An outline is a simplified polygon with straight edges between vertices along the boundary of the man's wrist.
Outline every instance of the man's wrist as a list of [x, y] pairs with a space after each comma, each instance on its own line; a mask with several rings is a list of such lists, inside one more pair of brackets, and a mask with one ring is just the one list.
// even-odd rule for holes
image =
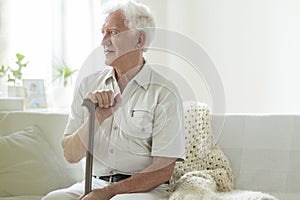
[[111, 198], [118, 194], [117, 190], [118, 186], [117, 188], [115, 184], [111, 184], [113, 185], [110, 185], [106, 187], [105, 188], [105, 189], [109, 195], [110, 197]]
[[99, 125], [100, 126], [101, 126], [105, 119], [104, 118], [102, 114], [97, 112], [96, 113], [96, 119]]

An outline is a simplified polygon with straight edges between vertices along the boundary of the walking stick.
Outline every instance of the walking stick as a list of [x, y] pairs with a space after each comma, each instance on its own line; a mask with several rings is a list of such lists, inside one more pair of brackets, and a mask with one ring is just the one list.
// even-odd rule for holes
[[93, 154], [94, 140], [94, 136], [95, 116], [95, 111], [98, 104], [93, 103], [90, 99], [84, 99], [82, 106], [84, 106], [88, 109], [89, 113], [89, 125], [88, 144], [86, 154], [86, 160], [85, 179], [85, 190], [84, 195], [88, 194], [91, 190], [92, 182], [92, 178], [93, 158]]
[[[84, 106], [88, 109], [89, 113], [89, 125], [88, 144], [86, 154], [86, 160], [85, 179], [85, 190], [84, 195], [88, 194], [91, 190], [92, 182], [92, 178], [93, 158], [93, 154], [94, 140], [94, 136], [95, 116], [95, 111], [98, 106], [99, 105], [94, 103], [89, 99], [84, 99], [82, 106]], [[114, 107], [116, 103], [116, 99], [115, 98], [112, 107]]]

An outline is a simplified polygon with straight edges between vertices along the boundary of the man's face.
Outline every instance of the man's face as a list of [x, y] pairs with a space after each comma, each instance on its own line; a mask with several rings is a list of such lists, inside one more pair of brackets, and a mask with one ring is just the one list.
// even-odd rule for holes
[[125, 24], [125, 18], [121, 12], [122, 11], [116, 11], [109, 14], [104, 23], [102, 31], [103, 35], [102, 44], [104, 48], [104, 51], [106, 58], [105, 64], [112, 66], [117, 62], [119, 62], [127, 54], [136, 50], [138, 35], [135, 30], [130, 30]]

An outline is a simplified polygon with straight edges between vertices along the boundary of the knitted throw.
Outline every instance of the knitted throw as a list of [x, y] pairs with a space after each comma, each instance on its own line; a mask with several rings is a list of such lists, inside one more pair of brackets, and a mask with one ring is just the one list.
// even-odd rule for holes
[[186, 157], [185, 161], [179, 162], [176, 163], [175, 168], [173, 175], [171, 179], [171, 190], [174, 190], [174, 188], [178, 179], [188, 172], [197, 171], [202, 171], [207, 174], [211, 176], [216, 182], [217, 190], [221, 192], [230, 191], [233, 186], [233, 178], [232, 171], [230, 167], [229, 162], [227, 158], [217, 145], [214, 145], [213, 137], [210, 125], [210, 118], [208, 105], [194, 102], [184, 105], [185, 123]]
[[186, 157], [184, 161], [176, 163], [174, 171], [170, 183], [170, 196], [169, 200], [277, 200], [276, 198], [266, 193], [249, 191], [233, 190], [233, 176], [228, 159], [216, 143], [214, 144], [212, 132], [210, 124], [210, 118], [209, 109], [206, 104], [196, 102], [192, 103], [184, 104], [185, 120]]

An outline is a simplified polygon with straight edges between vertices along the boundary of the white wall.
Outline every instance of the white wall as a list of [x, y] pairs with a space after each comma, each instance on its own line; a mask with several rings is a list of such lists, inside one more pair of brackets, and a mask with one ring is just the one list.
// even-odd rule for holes
[[[298, 55], [300, 51], [300, 1], [294, 0], [140, 0], [151, 7], [156, 17], [158, 26], [164, 28], [184, 34], [203, 47], [214, 63], [220, 75], [225, 89], [226, 101], [226, 112], [235, 113], [243, 112], [256, 113], [300, 113], [300, 93], [297, 89], [300, 85], [300, 60]], [[24, 52], [29, 60], [34, 73], [24, 70], [24, 78], [49, 78], [51, 73], [51, 59], [44, 55], [51, 55], [52, 35], [52, 25], [51, 18], [42, 18], [41, 12], [49, 12], [48, 16], [52, 16], [51, 9], [52, 3], [48, 0], [40, 3], [36, 0], [30, 0], [24, 1], [20, 0], [8, 1], [1, 10], [2, 17], [9, 15], [4, 15], [4, 7], [6, 13], [10, 13], [8, 18], [2, 19], [2, 27], [19, 31], [10, 34], [6, 34], [1, 30], [1, 64], [7, 64], [16, 52]], [[164, 66], [169, 66], [174, 69], [192, 86], [198, 100], [206, 102], [213, 107], [210, 92], [203, 77], [197, 75], [190, 65], [177, 56], [164, 52], [150, 51], [147, 56], [151, 62], [158, 63]], [[74, 51], [82, 50], [84, 40], [77, 35], [83, 35], [81, 31], [86, 30], [85, 26], [79, 25], [80, 20], [74, 18], [78, 23], [69, 24], [68, 26], [75, 26], [78, 31], [69, 34], [74, 36], [65, 41], [69, 44], [75, 44]], [[67, 59], [72, 61], [84, 59], [82, 52], [75, 60], [73, 56], [66, 55]], [[29, 3], [34, 3], [35, 7], [32, 12], [27, 12]], [[186, 86], [177, 81], [183, 91]], [[31, 27], [26, 26], [28, 21], [35, 25]], [[15, 37], [12, 41], [6, 36]], [[2, 42], [10, 40], [10, 44]], [[95, 32], [90, 36], [95, 38]], [[16, 35], [21, 33], [22, 38]], [[198, 53], [190, 51], [193, 55]], [[11, 48], [15, 45], [19, 48]], [[84, 34], [84, 38], [89, 37]]]
[[[226, 100], [226, 112], [271, 113], [300, 113], [300, 92], [298, 92], [300, 84], [300, 61], [299, 57], [300, 47], [300, 1], [294, 0], [181, 0], [165, 0], [163, 1], [153, 0], [150, 5], [157, 15], [158, 26], [180, 32], [191, 38], [205, 49], [208, 54], [213, 60], [218, 71], [222, 79], [225, 90]], [[200, 87], [199, 92], [204, 94], [202, 100], [210, 103], [208, 92], [205, 87]], [[185, 62], [178, 61], [178, 58], [173, 58], [167, 61], [169, 65], [181, 65]], [[194, 86], [203, 85], [203, 80], [200, 78], [192, 81]], [[192, 78], [194, 73], [186, 63], [186, 69]], [[172, 62], [173, 59], [177, 60]]]

